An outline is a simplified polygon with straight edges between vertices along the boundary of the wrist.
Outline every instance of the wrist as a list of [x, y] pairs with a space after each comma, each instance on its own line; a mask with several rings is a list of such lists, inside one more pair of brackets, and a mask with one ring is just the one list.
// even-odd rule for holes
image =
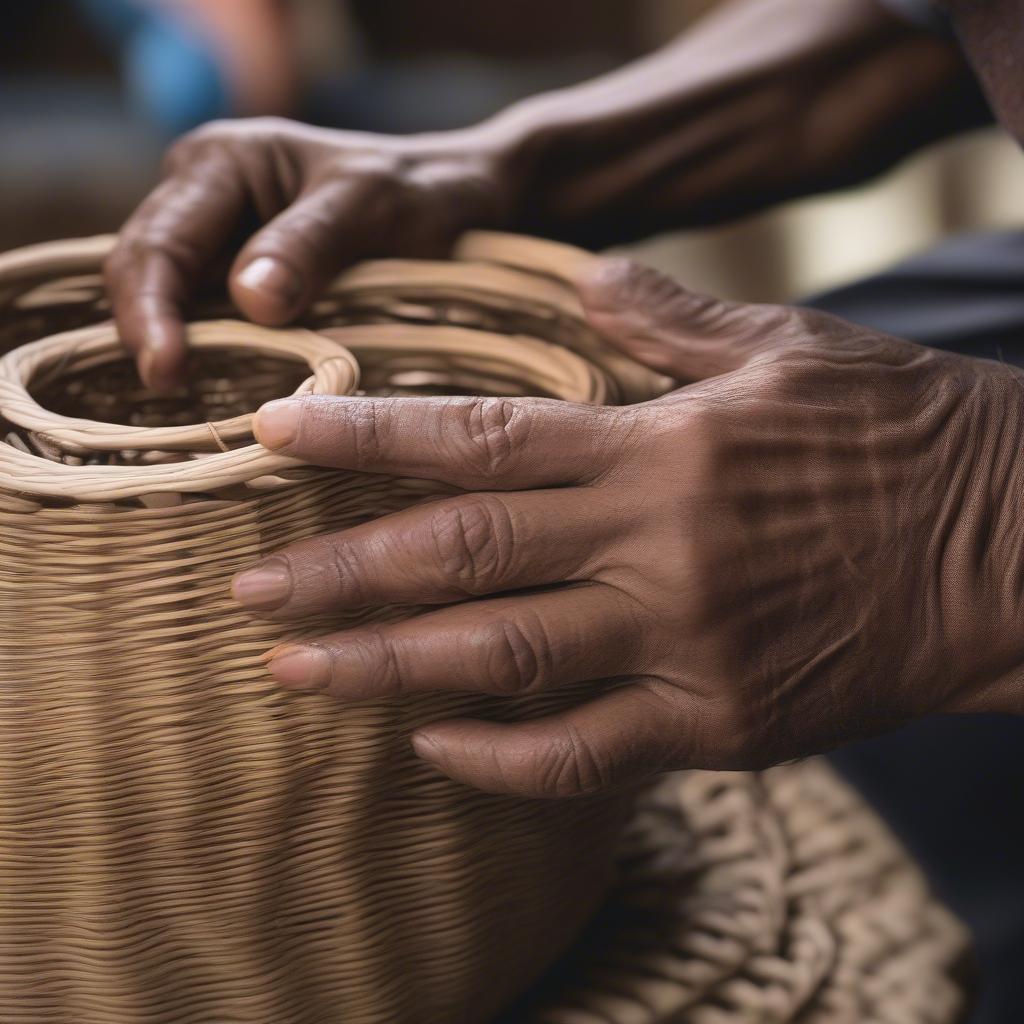
[[1024, 370], [1013, 366], [971, 360], [978, 367], [965, 404], [960, 440], [962, 492], [939, 571], [943, 577], [943, 661], [958, 679], [948, 711], [1024, 714], [1024, 518], [1019, 514], [1024, 502]]
[[[843, 147], [842, 119], [819, 116], [833, 90], [842, 94], [838, 106], [850, 108], [847, 80], [835, 82], [822, 69], [906, 35], [908, 30], [871, 0], [844, 0], [799, 19], [790, 17], [790, 0], [745, 0], [707, 15], [667, 47], [604, 77], [519, 101], [475, 129], [495, 150], [513, 201], [513, 223], [526, 229], [598, 244], [625, 241], [672, 226], [685, 227], [728, 219], [821, 186], [818, 170], [777, 158], [791, 127], [807, 121], [837, 124], [840, 137], [815, 148]], [[757, 44], [737, 46], [737, 38], [754, 38]], [[849, 148], [859, 149], [862, 139], [855, 138]]]
[[562, 92], [552, 92], [529, 97], [514, 104], [469, 130], [472, 148], [484, 155], [502, 197], [507, 227], [556, 234], [562, 233], [553, 225], [548, 224], [542, 212], [548, 205], [545, 196], [555, 177], [552, 159], [571, 132], [572, 106], [564, 100]]

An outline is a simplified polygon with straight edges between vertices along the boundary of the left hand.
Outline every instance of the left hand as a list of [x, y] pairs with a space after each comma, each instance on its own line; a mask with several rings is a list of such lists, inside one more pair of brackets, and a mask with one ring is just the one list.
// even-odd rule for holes
[[235, 579], [235, 596], [252, 609], [288, 617], [377, 604], [438, 604], [438, 610], [395, 624], [360, 627], [276, 651], [269, 668], [284, 686], [323, 690], [348, 701], [437, 689], [519, 695], [594, 680], [594, 697], [570, 710], [527, 722], [442, 721], [413, 735], [416, 752], [454, 778], [486, 790], [540, 796], [570, 795], [627, 783], [651, 772], [682, 767], [757, 767], [823, 750], [933, 711], [1024, 708], [1024, 520], [1023, 379], [1017, 368], [925, 349], [819, 313], [794, 308], [729, 304], [692, 294], [653, 272], [617, 259], [598, 263], [578, 287], [592, 324], [636, 359], [689, 384], [659, 400], [631, 407], [588, 407], [534, 398], [301, 398], [272, 403], [259, 412], [256, 429], [262, 443], [315, 464], [444, 480], [469, 492], [286, 548]]

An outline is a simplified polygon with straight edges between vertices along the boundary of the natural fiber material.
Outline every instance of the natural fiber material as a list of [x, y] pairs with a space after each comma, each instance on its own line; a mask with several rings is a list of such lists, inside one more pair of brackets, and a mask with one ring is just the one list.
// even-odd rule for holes
[[[97, 271], [110, 239], [51, 244], [0, 257], [0, 530], [0, 1021], [40, 1024], [472, 1024], [488, 1020], [565, 950], [602, 897], [626, 811], [620, 797], [549, 803], [485, 796], [448, 781], [410, 755], [406, 734], [419, 723], [455, 714], [519, 717], [547, 713], [579, 692], [517, 702], [445, 695], [351, 705], [281, 691], [269, 682], [258, 655], [290, 633], [244, 614], [228, 599], [229, 576], [284, 543], [384, 514], [451, 490], [430, 482], [310, 469], [253, 444], [248, 416], [262, 401], [294, 392], [542, 394], [580, 402], [632, 402], [659, 393], [667, 384], [610, 349], [587, 327], [565, 278], [586, 255], [533, 240], [471, 234], [451, 262], [388, 261], [361, 265], [337, 280], [297, 331], [268, 331], [237, 323], [223, 298], [196, 310], [190, 385], [167, 398], [146, 394], [115, 343]], [[809, 1021], [949, 1024], [958, 1000], [944, 973], [963, 942], [957, 927], [927, 899], [917, 874], [874, 819], [828, 772], [802, 767], [755, 776], [692, 773], [669, 779], [644, 800], [628, 835], [619, 885], [596, 927], [515, 1024], [642, 1024]], [[389, 607], [333, 619], [329, 627], [401, 618], [416, 611]], [[327, 621], [308, 621], [298, 633], [324, 631]]]
[[542, 714], [581, 698], [577, 689], [525, 701], [440, 694], [350, 705], [274, 687], [258, 657], [282, 638], [409, 616], [415, 609], [384, 608], [302, 624], [297, 633], [251, 618], [229, 599], [230, 576], [285, 543], [373, 518], [451, 489], [435, 483], [315, 469], [264, 450], [250, 438], [250, 415], [262, 401], [297, 390], [322, 392], [539, 394], [580, 402], [621, 401], [657, 393], [663, 383], [609, 348], [584, 324], [571, 288], [554, 276], [585, 256], [559, 247], [487, 236], [465, 240], [457, 262], [365, 264], [336, 281], [301, 330], [269, 331], [231, 321], [224, 299], [199, 310], [190, 332], [195, 352], [189, 385], [167, 399], [143, 392], [108, 322], [97, 270], [110, 240], [60, 243], [0, 256], [0, 438], [0, 599], [6, 624], [0, 638], [0, 1021], [114, 1024], [245, 1021], [272, 1024], [452, 1024], [484, 1021], [539, 974], [572, 940], [604, 894], [624, 810], [621, 796], [555, 804], [484, 795], [447, 780], [412, 756], [407, 736], [417, 724], [456, 714], [518, 717]]
[[929, 896], [923, 877], [878, 818], [824, 764], [814, 761], [757, 774], [691, 772], [668, 776], [643, 798], [626, 838], [620, 864], [621, 876], [604, 910], [572, 955], [556, 970], [531, 1004], [511, 1013], [507, 1024], [951, 1024], [961, 1019], [966, 1004], [960, 981], [969, 944], [963, 927]]

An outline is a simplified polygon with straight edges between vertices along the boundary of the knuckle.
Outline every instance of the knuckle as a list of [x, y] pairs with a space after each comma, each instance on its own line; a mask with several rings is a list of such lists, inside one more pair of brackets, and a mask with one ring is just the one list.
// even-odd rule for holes
[[737, 320], [736, 308], [732, 304], [703, 293], [691, 292], [679, 292], [668, 312], [677, 312], [679, 321], [691, 330], [698, 333], [718, 338], [726, 337], [732, 333]]
[[750, 399], [755, 402], [778, 402], [815, 396], [822, 381], [822, 372], [826, 365], [822, 360], [802, 346], [793, 345], [763, 353], [758, 360], [748, 371]]
[[[663, 557], [651, 571], [677, 597], [671, 611], [673, 626], [686, 636], [704, 638], [710, 630], [715, 636], [723, 630], [723, 622], [733, 621], [730, 612], [735, 600], [724, 566], [734, 565], [746, 531], [737, 535], [737, 525], [748, 521], [745, 503], [750, 487], [750, 472], [732, 435], [729, 413], [702, 401], [687, 404], [676, 424], [677, 437], [654, 437], [657, 449], [652, 461], [658, 471], [677, 482], [671, 501], [672, 514], [666, 521], [664, 501], [638, 497], [635, 507], [646, 527], [653, 527], [663, 540]], [[678, 440], [679, 429], [686, 438], [685, 449], [680, 452]]]
[[354, 544], [342, 537], [330, 537], [328, 541], [328, 548], [323, 563], [331, 578], [325, 586], [334, 592], [337, 602], [346, 606], [365, 606], [371, 603], [366, 584], [366, 566], [360, 549]]
[[371, 630], [349, 639], [350, 650], [346, 653], [358, 663], [364, 680], [361, 690], [376, 697], [392, 697], [401, 695], [403, 691], [403, 679], [399, 657], [394, 643], [379, 630]]
[[394, 187], [400, 181], [403, 171], [403, 162], [397, 155], [380, 150], [360, 148], [351, 148], [342, 151], [333, 158], [333, 168], [344, 176], [356, 178], [371, 188], [376, 187], [386, 189]]
[[499, 479], [514, 465], [527, 432], [525, 414], [514, 401], [504, 398], [482, 398], [469, 403], [464, 407], [462, 428], [460, 441], [466, 451], [462, 453], [474, 470], [486, 479]]
[[251, 140], [265, 141], [272, 137], [284, 134], [295, 127], [294, 123], [283, 118], [272, 116], [260, 116], [241, 119], [222, 118], [211, 120], [189, 131], [176, 140], [167, 150], [167, 157], [172, 159], [190, 156], [211, 146], [217, 147], [229, 144], [244, 144]]
[[299, 127], [296, 122], [284, 117], [273, 115], [264, 115], [242, 120], [224, 120], [211, 123], [220, 126], [222, 131], [237, 131], [247, 136], [267, 137], [289, 135], [297, 131]]
[[595, 754], [591, 746], [571, 724], [566, 724], [563, 738], [552, 744], [541, 757], [537, 768], [538, 790], [545, 795], [555, 798], [567, 798], [594, 794], [608, 787], [609, 779], [601, 761]]
[[629, 308], [643, 308], [660, 307], [666, 299], [679, 290], [668, 278], [646, 265], [625, 256], [605, 257], [598, 266], [596, 273], [596, 282], [602, 295], [614, 305]]
[[580, 427], [578, 435], [586, 450], [595, 457], [587, 473], [589, 478], [594, 479], [607, 475], [615, 466], [620, 457], [643, 449], [649, 420], [666, 417], [649, 416], [650, 410], [643, 405], [627, 406], [580, 406], [574, 415]]
[[599, 282], [612, 305], [623, 309], [642, 310], [650, 321], [665, 327], [678, 323], [697, 330], [714, 327], [729, 307], [716, 298], [686, 289], [671, 277], [632, 259], [622, 257], [606, 259], [600, 270]]
[[433, 515], [430, 521], [430, 533], [436, 562], [443, 579], [460, 593], [475, 595], [489, 593], [499, 581], [507, 575], [515, 545], [515, 530], [508, 508], [501, 500], [491, 496], [477, 495], [459, 499]]
[[192, 162], [197, 156], [212, 147], [218, 147], [230, 141], [234, 133], [231, 122], [224, 120], [214, 120], [195, 128], [183, 135], [171, 144], [166, 151], [163, 162], [164, 173], [173, 173]]
[[404, 231], [415, 228], [415, 220], [405, 220], [405, 213], [416, 213], [422, 215], [421, 211], [406, 210], [408, 186], [401, 161], [394, 154], [357, 148], [336, 152], [318, 162], [310, 184], [326, 195], [345, 201], [347, 205], [357, 202], [361, 218], [377, 225], [382, 229], [400, 228]]
[[780, 305], [756, 305], [750, 307], [746, 324], [747, 344], [753, 355], [750, 365], [775, 371], [775, 379], [783, 381], [795, 372], [816, 362], [815, 353], [825, 355], [820, 347], [823, 325], [829, 317], [818, 310]]
[[769, 310], [774, 310], [776, 329], [788, 335], [789, 340], [814, 339], [820, 336], [826, 324], [834, 325], [841, 322], [820, 310], [807, 307], [781, 305], [765, 307]]
[[525, 694], [544, 689], [553, 680], [551, 645], [536, 619], [532, 627], [506, 620], [489, 624], [484, 631], [483, 643], [487, 656], [486, 670], [489, 687], [495, 693], [510, 696]]
[[371, 470], [379, 463], [384, 446], [384, 434], [386, 430], [386, 422], [378, 402], [371, 400], [346, 406], [346, 421], [350, 432], [351, 447], [357, 468]]
[[[240, 122], [227, 118], [215, 118], [193, 129], [181, 138], [181, 142], [194, 144], [214, 140], [219, 140], [237, 133]], [[258, 123], [260, 119], [254, 119], [245, 121], [246, 126]]]
[[103, 272], [108, 285], [116, 286], [122, 278], [131, 277], [137, 289], [145, 277], [143, 273], [152, 257], [157, 256], [177, 269], [188, 272], [201, 265], [202, 253], [191, 232], [183, 227], [190, 222], [179, 219], [180, 204], [156, 192], [151, 195], [132, 222], [125, 227], [115, 247], [104, 261]]
[[171, 144], [164, 153], [162, 167], [164, 174], [173, 174], [193, 159], [196, 153], [208, 142], [211, 129], [211, 125], [205, 125], [182, 136]]

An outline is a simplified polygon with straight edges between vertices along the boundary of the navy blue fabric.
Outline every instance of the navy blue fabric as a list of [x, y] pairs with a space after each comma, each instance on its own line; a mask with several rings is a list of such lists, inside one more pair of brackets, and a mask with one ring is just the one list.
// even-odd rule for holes
[[886, 272], [809, 300], [809, 305], [817, 305], [836, 314], [930, 346], [1024, 365], [1024, 230], [957, 237]]

